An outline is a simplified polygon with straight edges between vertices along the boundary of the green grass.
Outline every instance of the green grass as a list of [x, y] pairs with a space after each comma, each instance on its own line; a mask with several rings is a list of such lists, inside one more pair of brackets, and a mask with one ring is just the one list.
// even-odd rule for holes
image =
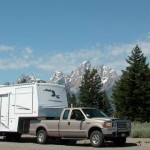
[[143, 123], [133, 122], [132, 125], [131, 133], [130, 137], [135, 138], [150, 138], [150, 123], [146, 123], [148, 122]]

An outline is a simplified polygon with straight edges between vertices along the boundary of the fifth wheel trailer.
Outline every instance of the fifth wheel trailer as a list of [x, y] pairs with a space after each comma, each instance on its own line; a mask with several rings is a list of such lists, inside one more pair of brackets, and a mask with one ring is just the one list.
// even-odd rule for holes
[[68, 106], [66, 95], [66, 90], [64, 86], [59, 85], [55, 84], [43, 83], [35, 83], [31, 84], [22, 84], [7, 86], [0, 86], [0, 134], [1, 136], [5, 136], [8, 140], [12, 138], [16, 140], [20, 140], [21, 134], [27, 133], [29, 132], [29, 128], [30, 120], [34, 120], [46, 117], [53, 118], [59, 116], [63, 108]]

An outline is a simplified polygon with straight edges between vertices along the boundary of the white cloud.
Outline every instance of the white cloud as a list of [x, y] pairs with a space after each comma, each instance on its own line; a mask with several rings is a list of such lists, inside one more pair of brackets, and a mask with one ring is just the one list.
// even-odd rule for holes
[[22, 53], [23, 57], [26, 59], [27, 59], [32, 55], [33, 51], [30, 47], [25, 47]]
[[25, 68], [30, 66], [30, 63], [29, 62], [24, 60], [21, 58], [10, 58], [6, 59], [0, 59], [0, 69], [6, 70], [11, 69], [18, 69]]
[[126, 58], [127, 60], [128, 56], [131, 56], [131, 52], [137, 44], [138, 44], [144, 54], [147, 58], [147, 61], [150, 61], [150, 38], [146, 38], [145, 40], [139, 40], [131, 43], [114, 45], [107, 45], [103, 48], [99, 47], [101, 46], [97, 44], [97, 45], [90, 48], [81, 49], [74, 51], [70, 52], [60, 53], [59, 54], [55, 53], [51, 56], [50, 54], [49, 57], [45, 58], [44, 61], [37, 62], [37, 67], [44, 70], [51, 71], [55, 71], [55, 69], [61, 70], [65, 73], [68, 73], [76, 67], [85, 60], [89, 60], [92, 64], [92, 65], [105, 64], [114, 69], [120, 74], [122, 69], [126, 69], [124, 68], [128, 65], [126, 61]]
[[103, 57], [103, 55], [99, 49], [81, 49], [76, 51], [61, 53], [56, 53], [52, 55], [51, 54], [45, 58], [41, 61], [41, 59], [37, 61], [36, 60], [36, 64], [38, 68], [50, 71], [61, 70], [65, 73], [69, 73], [77, 66], [85, 60], [93, 60], [93, 63], [96, 63], [97, 59], [102, 59]]
[[109, 45], [107, 49], [108, 52], [109, 50], [109, 55], [111, 55], [115, 57], [115, 56], [119, 56], [129, 54], [130, 51], [134, 48], [136, 44], [122, 44], [118, 45]]
[[6, 54], [2, 53], [1, 53], [0, 57], [0, 70], [16, 69], [20, 69], [29, 67], [31, 65], [30, 60], [26, 59], [32, 54], [32, 50], [29, 48], [24, 48], [23, 50], [18, 48], [15, 49], [14, 47], [10, 47], [5, 45], [6, 46], [1, 46], [1, 51], [2, 52], [3, 49], [3, 52], [6, 51], [5, 52], [5, 53]]
[[146, 55], [147, 61], [148, 63], [150, 60], [150, 41], [139, 41], [137, 42], [138, 41], [128, 44], [124, 44], [115, 46], [109, 47], [109, 51], [111, 51], [107, 53], [109, 53], [108, 56], [110, 58], [106, 63], [109, 67], [113, 68], [120, 74], [122, 69], [123, 71], [127, 66], [128, 65], [126, 61], [127, 58], [128, 60], [128, 56], [131, 56], [131, 52], [135, 47], [138, 44], [144, 54], [145, 57]]
[[13, 46], [1, 45], [0, 46], [0, 52], [2, 52], [13, 51], [15, 48]]
[[147, 57], [147, 61], [150, 61], [150, 39], [148, 34], [148, 37], [134, 42], [125, 44], [109, 45], [101, 46], [100, 44], [96, 43], [96, 45], [91, 47], [82, 48], [78, 50], [55, 53], [43, 53], [43, 55], [38, 55], [32, 48], [28, 47], [26, 47], [22, 49], [11, 47], [5, 45], [5, 46], [0, 45], [0, 52], [4, 51], [9, 54], [4, 57], [0, 54], [0, 69], [15, 69], [28, 68], [30, 67], [39, 69], [41, 71], [46, 71], [52, 73], [56, 70], [60, 70], [64, 72], [65, 73], [69, 73], [79, 65], [85, 60], [89, 60], [93, 66], [101, 64], [103, 64], [107, 65], [120, 73], [121, 73], [121, 69], [125, 69], [127, 65], [126, 60], [124, 59], [129, 58], [127, 57], [131, 55], [131, 52], [136, 45], [138, 44], [141, 49], [146, 57]]

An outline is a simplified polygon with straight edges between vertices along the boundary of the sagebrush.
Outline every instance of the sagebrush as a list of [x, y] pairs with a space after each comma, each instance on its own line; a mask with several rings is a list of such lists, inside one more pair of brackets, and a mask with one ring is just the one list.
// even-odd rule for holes
[[150, 123], [146, 122], [145, 123], [133, 122], [132, 124], [131, 135], [129, 135], [133, 138], [150, 138]]

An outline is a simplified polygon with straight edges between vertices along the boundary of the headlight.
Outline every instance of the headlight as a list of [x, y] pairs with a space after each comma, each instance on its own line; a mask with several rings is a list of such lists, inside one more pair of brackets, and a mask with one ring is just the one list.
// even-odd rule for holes
[[106, 121], [102, 124], [103, 128], [112, 128], [112, 121]]

